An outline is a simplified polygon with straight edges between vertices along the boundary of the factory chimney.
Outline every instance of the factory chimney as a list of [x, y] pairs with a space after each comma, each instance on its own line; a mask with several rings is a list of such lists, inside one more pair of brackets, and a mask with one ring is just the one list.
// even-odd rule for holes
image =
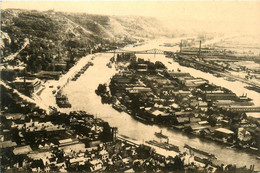
[[180, 48], [180, 55], [182, 52], [182, 41], [181, 39]]
[[199, 51], [198, 57], [200, 58], [201, 50], [201, 41], [200, 39]]

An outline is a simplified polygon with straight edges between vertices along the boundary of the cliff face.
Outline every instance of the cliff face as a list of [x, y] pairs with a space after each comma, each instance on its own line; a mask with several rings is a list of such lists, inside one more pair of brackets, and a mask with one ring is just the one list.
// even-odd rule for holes
[[[1, 10], [1, 33], [2, 37], [1, 52], [1, 56], [6, 57], [20, 50], [25, 41], [29, 39], [29, 45], [15, 58], [27, 64], [27, 70], [33, 73], [43, 70], [56, 70], [53, 64], [55, 61], [64, 62], [70, 62], [72, 65], [75, 58], [83, 56], [87, 53], [90, 48], [97, 51], [116, 44], [117, 46], [132, 43], [143, 38], [154, 38], [160, 36], [165, 36], [169, 31], [161, 26], [163, 25], [157, 20], [153, 18], [130, 16], [115, 16], [95, 15], [79, 13], [68, 13], [49, 11], [40, 12], [33, 10], [33, 11], [14, 9]], [[79, 51], [84, 48], [85, 52]]]

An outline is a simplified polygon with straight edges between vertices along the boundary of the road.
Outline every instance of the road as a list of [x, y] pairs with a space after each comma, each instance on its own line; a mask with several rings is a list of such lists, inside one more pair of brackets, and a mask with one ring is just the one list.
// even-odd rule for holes
[[23, 45], [20, 50], [19, 50], [15, 53], [8, 56], [9, 57], [4, 57], [3, 60], [3, 62], [5, 62], [9, 61], [14, 60], [19, 53], [24, 49], [25, 49], [28, 44], [29, 46], [29, 40], [30, 39], [26, 38], [25, 37]]

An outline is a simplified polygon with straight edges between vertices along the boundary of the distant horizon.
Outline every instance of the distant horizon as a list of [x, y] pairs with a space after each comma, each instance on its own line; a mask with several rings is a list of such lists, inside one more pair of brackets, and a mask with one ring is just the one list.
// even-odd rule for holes
[[155, 17], [160, 20], [172, 30], [176, 30], [190, 32], [206, 32], [213, 33], [211, 32], [230, 34], [239, 34], [260, 35], [260, 1], [241, 2], [241, 1], [232, 2], [214, 1], [190, 1], [192, 2], [169, 1], [111, 1], [113, 2], [105, 1], [60, 1], [1, 1], [1, 9], [19, 9], [45, 11], [52, 10], [59, 12], [83, 13], [100, 15], [133, 16]]

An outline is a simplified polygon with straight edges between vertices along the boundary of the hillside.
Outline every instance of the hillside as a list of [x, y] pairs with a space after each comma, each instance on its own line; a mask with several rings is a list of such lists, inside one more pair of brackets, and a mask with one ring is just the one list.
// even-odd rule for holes
[[[21, 61], [27, 63], [27, 71], [33, 73], [43, 70], [51, 71], [56, 70], [67, 70], [72, 66], [76, 59], [85, 55], [92, 49], [95, 52], [102, 50], [111, 49], [111, 45], [116, 46], [121, 46], [135, 42], [141, 38], [152, 38], [162, 36], [169, 32], [167, 29], [163, 28], [161, 23], [157, 20], [153, 18], [130, 16], [114, 16], [94, 15], [82, 13], [68, 13], [49, 11], [40, 12], [33, 10], [33, 11], [14, 9], [1, 10], [1, 35], [3, 44], [1, 44], [1, 57], [6, 57], [20, 50], [25, 41], [29, 39], [29, 44], [16, 57], [15, 62], [8, 62], [14, 64]], [[62, 64], [67, 67], [61, 69], [56, 67], [57, 63]]]

